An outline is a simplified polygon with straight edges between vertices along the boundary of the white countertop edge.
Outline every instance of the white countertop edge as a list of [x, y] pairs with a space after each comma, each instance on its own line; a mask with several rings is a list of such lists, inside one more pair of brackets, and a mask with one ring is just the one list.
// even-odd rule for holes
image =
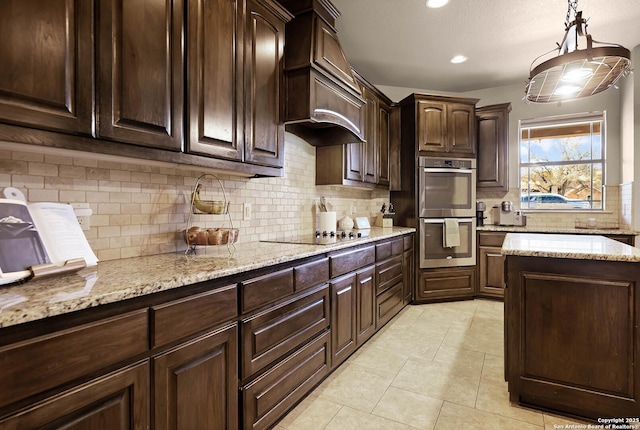
[[504, 255], [552, 258], [560, 258], [608, 261], [631, 262], [640, 262], [640, 249], [599, 235], [585, 235], [538, 233], [507, 233], [500, 253]]

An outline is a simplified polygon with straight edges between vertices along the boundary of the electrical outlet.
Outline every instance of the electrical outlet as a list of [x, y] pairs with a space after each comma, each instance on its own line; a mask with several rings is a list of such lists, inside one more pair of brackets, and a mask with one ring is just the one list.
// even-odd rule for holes
[[243, 220], [251, 220], [252, 218], [252, 207], [251, 203], [244, 203], [243, 206]]
[[92, 211], [88, 203], [71, 203], [72, 206], [76, 215], [78, 222], [84, 232], [90, 230], [90, 218]]

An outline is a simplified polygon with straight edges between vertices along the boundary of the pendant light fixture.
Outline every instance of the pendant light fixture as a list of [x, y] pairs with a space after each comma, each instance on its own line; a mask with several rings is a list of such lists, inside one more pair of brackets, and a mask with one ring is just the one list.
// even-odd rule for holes
[[[582, 16], [582, 12], [577, 10], [577, 0], [568, 0], [568, 7], [565, 25], [565, 35], [561, 44], [555, 49], [535, 59], [531, 66], [529, 79], [525, 91], [525, 100], [532, 103], [551, 103], [583, 98], [599, 93], [615, 85], [619, 78], [627, 76], [631, 71], [630, 51], [619, 45], [594, 41], [587, 31], [587, 22]], [[558, 50], [558, 55], [540, 63], [542, 58], [549, 55]], [[579, 50], [579, 42], [582, 37], [585, 41]], [[575, 18], [570, 22], [572, 11]]]

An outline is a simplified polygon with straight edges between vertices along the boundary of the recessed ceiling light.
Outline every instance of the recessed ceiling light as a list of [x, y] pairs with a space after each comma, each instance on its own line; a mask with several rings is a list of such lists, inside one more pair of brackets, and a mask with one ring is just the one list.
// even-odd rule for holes
[[457, 55], [452, 58], [451, 58], [450, 62], [454, 64], [458, 64], [467, 61], [468, 58], [466, 56], [462, 55]]
[[444, 6], [450, 1], [448, 0], [427, 0], [426, 3], [427, 7], [432, 8], [439, 8]]

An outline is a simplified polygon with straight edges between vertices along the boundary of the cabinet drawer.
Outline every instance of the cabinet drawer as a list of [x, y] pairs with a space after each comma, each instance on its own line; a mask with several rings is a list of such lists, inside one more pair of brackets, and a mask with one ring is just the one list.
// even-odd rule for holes
[[311, 290], [293, 300], [246, 319], [242, 320], [241, 330], [242, 348], [242, 379], [246, 378], [303, 344], [323, 330], [330, 326], [329, 287], [325, 285], [318, 289]]
[[476, 290], [475, 285], [476, 283], [475, 266], [469, 267], [434, 269], [428, 269], [420, 272], [417, 286], [416, 297], [417, 300], [460, 298], [472, 297]]
[[370, 247], [360, 248], [333, 255], [330, 257], [331, 277], [333, 278], [348, 273], [375, 262], [375, 246], [368, 246]]
[[399, 238], [382, 243], [376, 244], [376, 261], [381, 261], [386, 259], [394, 255], [399, 255], [403, 252], [404, 248], [404, 238]]
[[319, 285], [328, 281], [329, 279], [329, 268], [328, 257], [320, 260], [307, 263], [294, 268], [294, 284], [296, 292]]
[[404, 307], [403, 300], [403, 286], [402, 282], [399, 282], [376, 298], [376, 322], [377, 320], [376, 328], [378, 330], [399, 312]]
[[152, 323], [152, 347], [160, 346], [212, 327], [218, 324], [233, 320], [237, 317], [237, 286], [233, 284], [214, 291], [210, 291], [168, 303], [152, 307], [151, 319]]
[[247, 430], [271, 428], [274, 422], [298, 401], [329, 373], [330, 365], [330, 336], [328, 331], [323, 334], [287, 358], [253, 382], [242, 389], [242, 395], [244, 419], [244, 429]]
[[45, 335], [26, 341], [0, 348], [0, 402], [0, 407], [52, 388], [112, 365], [124, 361], [148, 350], [148, 317], [146, 308], [137, 311]]
[[376, 265], [376, 278], [377, 292], [378, 294], [386, 290], [398, 282], [402, 280], [403, 270], [403, 257], [400, 255], [387, 261]]
[[293, 268], [289, 268], [280, 271], [242, 282], [240, 286], [241, 308], [241, 313], [245, 313], [286, 297], [294, 293]]
[[499, 232], [493, 233], [486, 233], [482, 232], [484, 233], [479, 233], [478, 240], [478, 246], [487, 246], [502, 247], [506, 233]]

